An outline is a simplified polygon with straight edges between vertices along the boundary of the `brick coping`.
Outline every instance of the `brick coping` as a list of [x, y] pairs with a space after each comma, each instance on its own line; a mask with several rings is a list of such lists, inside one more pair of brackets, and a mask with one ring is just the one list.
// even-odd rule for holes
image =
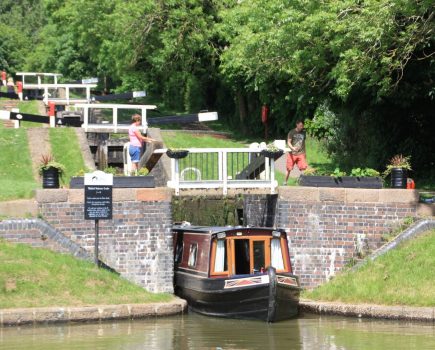
[[187, 309], [187, 303], [185, 300], [175, 297], [172, 301], [164, 303], [130, 304], [110, 305], [98, 305], [75, 307], [53, 307], [31, 308], [0, 309], [0, 327], [5, 326], [17, 326], [25, 324], [72, 322], [104, 321], [106, 320], [135, 319], [182, 314]]
[[418, 321], [432, 322], [435, 323], [435, 307], [390, 306], [386, 305], [366, 304], [351, 304], [335, 302], [312, 301], [303, 299], [305, 300], [300, 300], [299, 306], [301, 311], [311, 312], [316, 314], [337, 315], [348, 317], [366, 318], [385, 319], [395, 320]]

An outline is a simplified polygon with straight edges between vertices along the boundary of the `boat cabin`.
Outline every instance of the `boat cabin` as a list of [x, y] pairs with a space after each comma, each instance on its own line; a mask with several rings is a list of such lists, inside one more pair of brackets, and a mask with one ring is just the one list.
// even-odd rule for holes
[[273, 266], [277, 272], [287, 272], [292, 273], [292, 269], [288, 249], [287, 235], [284, 230], [280, 229], [275, 230], [266, 228], [185, 226], [179, 226], [173, 227], [174, 237], [174, 264], [176, 270], [211, 278], [224, 278], [247, 275], [263, 274], [268, 266]]

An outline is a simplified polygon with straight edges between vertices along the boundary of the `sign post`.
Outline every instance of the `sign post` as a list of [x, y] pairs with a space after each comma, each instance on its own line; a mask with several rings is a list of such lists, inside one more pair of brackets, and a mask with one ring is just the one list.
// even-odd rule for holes
[[95, 265], [99, 266], [99, 219], [112, 219], [112, 198], [113, 178], [113, 174], [107, 174], [101, 171], [96, 171], [92, 173], [86, 173], [84, 178], [85, 192], [84, 210], [85, 220], [95, 220], [95, 233], [94, 256]]

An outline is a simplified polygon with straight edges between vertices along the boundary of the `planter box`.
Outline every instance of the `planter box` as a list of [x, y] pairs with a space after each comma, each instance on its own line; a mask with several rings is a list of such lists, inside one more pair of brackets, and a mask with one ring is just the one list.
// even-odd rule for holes
[[379, 189], [383, 187], [383, 182], [381, 178], [377, 177], [356, 177], [346, 176], [339, 178], [335, 178], [331, 176], [311, 176], [301, 175], [299, 181], [300, 186], [319, 187], [354, 188], [360, 188]]
[[[155, 186], [154, 176], [114, 176], [113, 179], [114, 183], [113, 184], [113, 188], [154, 188]], [[70, 181], [70, 188], [75, 189], [84, 188], [84, 177], [72, 177]]]

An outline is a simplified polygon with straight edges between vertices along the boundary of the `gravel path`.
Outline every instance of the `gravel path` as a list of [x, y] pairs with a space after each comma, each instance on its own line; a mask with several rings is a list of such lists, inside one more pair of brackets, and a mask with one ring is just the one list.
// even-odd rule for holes
[[51, 146], [49, 140], [49, 128], [28, 128], [27, 130], [28, 142], [32, 164], [32, 168], [34, 177], [36, 181], [40, 181], [40, 177], [38, 171], [38, 169], [42, 155], [46, 155], [51, 153]]

